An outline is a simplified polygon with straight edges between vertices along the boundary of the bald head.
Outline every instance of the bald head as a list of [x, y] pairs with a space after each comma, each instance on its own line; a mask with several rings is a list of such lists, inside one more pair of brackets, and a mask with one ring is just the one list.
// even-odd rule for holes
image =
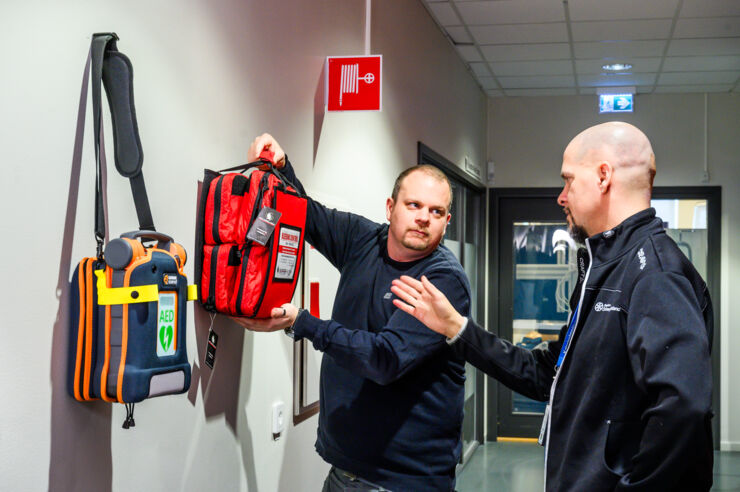
[[566, 149], [566, 153], [572, 152], [572, 157], [574, 161], [584, 165], [596, 166], [603, 162], [608, 162], [614, 170], [614, 184], [625, 189], [621, 191], [651, 191], [654, 177], [656, 172], [655, 159], [651, 144], [646, 135], [635, 126], [622, 122], [608, 122], [588, 128], [576, 136], [570, 143]]
[[654, 176], [656, 171], [654, 154], [650, 142], [644, 133], [634, 126], [623, 122], [610, 122], [591, 127], [578, 134], [569, 144], [564, 152], [561, 176], [565, 183], [563, 190], [558, 198], [558, 202], [564, 209], [573, 235], [580, 240], [586, 237], [614, 227], [630, 216], [649, 207]]

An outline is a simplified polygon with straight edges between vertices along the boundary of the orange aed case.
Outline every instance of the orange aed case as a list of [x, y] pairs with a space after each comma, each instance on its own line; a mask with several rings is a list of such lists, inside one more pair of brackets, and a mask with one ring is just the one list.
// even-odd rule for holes
[[[154, 396], [184, 392], [189, 388], [190, 372], [186, 349], [186, 303], [189, 297], [187, 279], [182, 270], [186, 260], [184, 250], [166, 235], [152, 231], [134, 231], [108, 243], [103, 260], [84, 258], [75, 270], [72, 280], [72, 301], [69, 348], [69, 393], [79, 401], [102, 399], [110, 402], [135, 403]], [[156, 245], [146, 248], [139, 239], [157, 239]]]
[[[94, 230], [97, 246], [97, 256], [82, 259], [76, 267], [70, 285], [71, 298], [68, 353], [68, 390], [71, 396], [80, 401], [99, 399], [127, 404], [126, 428], [133, 425], [133, 403], [155, 396], [184, 392], [189, 388], [191, 371], [186, 350], [186, 302], [197, 297], [195, 286], [189, 286], [183, 270], [186, 260], [185, 250], [170, 237], [155, 230], [142, 173], [143, 156], [133, 103], [132, 68], [129, 59], [116, 48], [117, 36], [113, 33], [93, 34], [82, 87], [75, 148], [81, 148], [87, 95], [88, 73], [91, 73], [96, 169]], [[103, 202], [105, 182], [102, 178], [105, 164], [102, 134], [101, 82], [105, 89], [110, 109], [114, 137], [116, 170], [130, 181], [140, 230], [126, 233], [104, 245], [107, 237], [106, 211]], [[73, 164], [73, 173], [79, 173], [80, 157]]]

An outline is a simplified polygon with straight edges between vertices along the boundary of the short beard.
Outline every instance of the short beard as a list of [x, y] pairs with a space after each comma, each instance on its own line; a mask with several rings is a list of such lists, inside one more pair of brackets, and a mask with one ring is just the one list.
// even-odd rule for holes
[[425, 244], [420, 243], [416, 243], [409, 241], [408, 241], [404, 238], [401, 242], [402, 245], [407, 248], [416, 251], [425, 251], [429, 246], [429, 242], [423, 243]]
[[589, 236], [584, 227], [576, 224], [571, 214], [569, 209], [565, 206], [564, 211], [566, 218], [570, 218], [569, 233], [576, 243], [581, 244], [585, 244], [585, 241]]
[[581, 226], [574, 223], [569, 226], [569, 233], [576, 243], [581, 244], [585, 244], [585, 240], [589, 237], [585, 229]]

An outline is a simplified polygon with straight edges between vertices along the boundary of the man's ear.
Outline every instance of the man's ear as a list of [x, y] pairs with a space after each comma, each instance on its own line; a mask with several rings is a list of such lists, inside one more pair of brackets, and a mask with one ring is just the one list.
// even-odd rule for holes
[[391, 213], [394, 205], [394, 201], [393, 198], [388, 197], [386, 203], [386, 218], [390, 223]]
[[603, 194], [609, 191], [609, 187], [610, 187], [613, 176], [613, 169], [612, 165], [607, 162], [602, 162], [597, 168], [599, 183], [599, 188], [601, 193]]
[[447, 215], [447, 219], [442, 234], [443, 238], [446, 233], [446, 229], [450, 222], [451, 218], [451, 214], [449, 213]]

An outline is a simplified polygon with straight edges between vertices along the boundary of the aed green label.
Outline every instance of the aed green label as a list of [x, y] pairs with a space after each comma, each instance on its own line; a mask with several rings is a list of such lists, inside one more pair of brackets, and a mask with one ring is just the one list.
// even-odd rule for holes
[[157, 345], [157, 355], [161, 357], [175, 354], [175, 344], [176, 322], [175, 311], [176, 295], [173, 293], [160, 293], [159, 298]]

